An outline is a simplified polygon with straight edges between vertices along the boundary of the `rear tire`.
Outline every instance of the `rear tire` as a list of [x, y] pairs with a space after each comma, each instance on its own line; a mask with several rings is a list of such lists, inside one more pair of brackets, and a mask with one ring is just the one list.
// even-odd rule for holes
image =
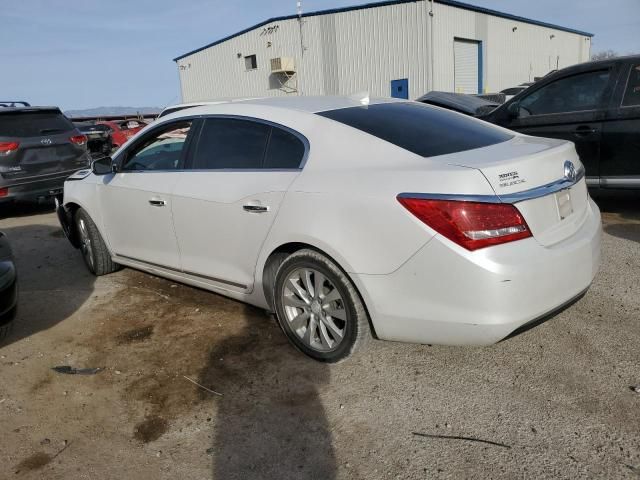
[[74, 218], [81, 251], [85, 262], [90, 272], [97, 276], [108, 274], [118, 270], [122, 267], [113, 261], [104, 241], [95, 224], [85, 210], [81, 208], [76, 211]]
[[295, 347], [310, 357], [321, 362], [334, 363], [342, 360], [364, 348], [371, 336], [367, 312], [355, 287], [346, 274], [330, 259], [315, 250], [303, 249], [288, 256], [280, 265], [277, 272], [273, 296], [277, 318], [281, 328]]

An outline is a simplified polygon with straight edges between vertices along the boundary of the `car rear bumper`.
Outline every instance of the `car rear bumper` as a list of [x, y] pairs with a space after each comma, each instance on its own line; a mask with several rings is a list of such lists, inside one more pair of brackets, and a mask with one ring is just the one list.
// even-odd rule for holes
[[589, 199], [588, 211], [583, 224], [571, 237], [551, 246], [542, 246], [533, 238], [470, 252], [439, 236], [434, 238], [394, 273], [387, 275], [353, 275], [354, 279], [366, 302], [377, 336], [382, 339], [417, 343], [459, 345], [487, 345], [497, 342], [522, 327], [562, 308], [587, 290], [596, 274], [600, 261], [601, 227], [599, 208]]
[[8, 194], [0, 198], [0, 201], [14, 200], [33, 199], [40, 197], [51, 197], [62, 193], [64, 182], [71, 174], [80, 169], [80, 168], [69, 171], [66, 171], [59, 174], [33, 178], [27, 181], [0, 181], [0, 188], [8, 188]]

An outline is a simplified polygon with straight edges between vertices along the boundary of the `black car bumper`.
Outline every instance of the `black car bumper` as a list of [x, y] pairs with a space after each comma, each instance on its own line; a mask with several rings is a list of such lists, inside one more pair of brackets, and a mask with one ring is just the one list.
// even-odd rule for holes
[[8, 188], [7, 195], [0, 197], [0, 201], [21, 200], [36, 199], [42, 197], [51, 197], [62, 194], [65, 180], [72, 174], [82, 167], [76, 169], [59, 173], [54, 175], [49, 175], [38, 177], [28, 180], [0, 181], [0, 188]]
[[16, 269], [12, 260], [0, 261], [0, 326], [11, 322], [15, 316], [18, 297], [18, 287]]
[[73, 220], [73, 212], [63, 205], [63, 196], [61, 194], [54, 197], [56, 205], [56, 211], [58, 218], [60, 224], [66, 237], [75, 248], [80, 248], [80, 243]]

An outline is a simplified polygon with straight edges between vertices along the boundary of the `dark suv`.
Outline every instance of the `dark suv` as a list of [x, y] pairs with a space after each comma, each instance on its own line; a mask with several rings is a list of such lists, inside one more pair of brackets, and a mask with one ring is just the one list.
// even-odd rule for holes
[[87, 150], [87, 139], [62, 113], [58, 107], [25, 107], [0, 107], [0, 201], [19, 199], [34, 199], [53, 196], [62, 192], [64, 180], [75, 171], [87, 167], [90, 163], [90, 157]]
[[573, 141], [586, 171], [587, 182], [590, 187], [640, 189], [640, 55], [636, 55], [575, 65], [550, 74], [488, 114], [477, 116], [482, 119], [530, 135], [557, 138]]

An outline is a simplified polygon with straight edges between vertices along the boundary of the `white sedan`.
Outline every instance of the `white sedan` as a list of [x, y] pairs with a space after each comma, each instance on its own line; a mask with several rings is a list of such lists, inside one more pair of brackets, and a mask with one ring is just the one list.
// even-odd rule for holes
[[372, 336], [381, 339], [432, 344], [491, 344], [563, 307], [585, 292], [599, 268], [601, 228], [599, 209], [588, 196], [583, 168], [572, 143], [521, 135], [451, 111], [409, 101], [344, 97], [289, 97], [224, 103], [185, 109], [166, 116], [138, 133], [111, 158], [94, 162], [92, 169], [78, 172], [67, 180], [57, 213], [72, 243], [81, 250], [89, 270], [101, 276], [123, 265], [205, 289], [275, 312], [283, 331], [298, 349], [319, 361], [334, 362], [347, 357]]

